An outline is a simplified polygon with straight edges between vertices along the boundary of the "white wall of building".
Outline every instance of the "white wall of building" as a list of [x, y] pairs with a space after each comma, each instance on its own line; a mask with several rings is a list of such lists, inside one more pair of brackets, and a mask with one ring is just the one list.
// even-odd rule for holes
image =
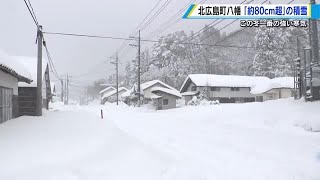
[[[241, 87], [240, 86], [239, 91], [233, 91], [232, 92], [231, 87], [220, 87], [220, 91], [211, 91], [211, 89], [212, 88], [208, 87], [208, 93], [209, 97], [244, 97], [254, 97], [256, 96], [250, 93], [250, 88], [248, 87]], [[194, 83], [190, 83], [190, 84], [187, 89], [186, 92], [191, 92], [192, 86], [195, 86]], [[195, 91], [200, 91], [200, 93], [203, 92], [206, 87], [197, 87], [197, 90]]]

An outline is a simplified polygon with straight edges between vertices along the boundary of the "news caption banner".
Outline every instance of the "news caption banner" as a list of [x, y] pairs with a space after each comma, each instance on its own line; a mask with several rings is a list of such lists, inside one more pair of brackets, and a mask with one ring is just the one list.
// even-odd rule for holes
[[240, 19], [240, 27], [257, 27], [261, 26], [274, 27], [308, 27], [308, 19], [320, 19], [320, 4], [280, 4], [250, 5], [245, 5], [223, 4], [191, 4], [186, 12], [183, 17], [183, 19]]

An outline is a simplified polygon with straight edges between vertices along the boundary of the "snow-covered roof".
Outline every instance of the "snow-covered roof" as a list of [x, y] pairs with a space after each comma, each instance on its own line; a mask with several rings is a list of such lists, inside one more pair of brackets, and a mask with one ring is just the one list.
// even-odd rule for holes
[[100, 91], [100, 95], [101, 94], [109, 90], [112, 90], [117, 89], [111, 86], [108, 87]]
[[[107, 98], [117, 93], [117, 90], [115, 89], [103, 95], [102, 99]], [[126, 92], [129, 90], [124, 87], [119, 87], [118, 90], [118, 92], [124, 91]]]
[[0, 68], [6, 71], [14, 76], [18, 78], [18, 80], [23, 82], [30, 83], [32, 80], [31, 74], [30, 74], [24, 66], [24, 65], [20, 63], [10, 56], [1, 50], [0, 51]]
[[176, 89], [171, 89], [160, 87], [153, 87], [151, 90], [152, 94], [153, 93], [157, 91], [165, 92], [165, 93], [176, 96], [177, 97], [181, 98], [182, 96], [179, 91], [175, 90]]
[[180, 93], [184, 87], [189, 79], [197, 86], [200, 87], [208, 86], [209, 87], [252, 87], [258, 83], [259, 82], [266, 82], [270, 79], [266, 77], [256, 76], [244, 76], [228, 75], [224, 75], [204, 74], [192, 74], [187, 77], [182, 86], [180, 90]]
[[253, 94], [261, 94], [273, 89], [284, 88], [288, 88], [293, 89], [294, 87], [294, 78], [292, 77], [277, 77], [279, 78], [270, 79], [266, 82], [259, 82], [253, 87], [251, 89], [250, 93]]
[[[28, 84], [23, 82], [19, 82], [18, 86], [21, 87], [36, 87], [37, 85], [37, 58], [35, 57], [31, 57], [15, 56], [13, 58], [24, 66], [30, 74], [33, 81], [31, 84]], [[48, 64], [48, 63], [47, 59], [43, 58], [42, 59], [42, 77], [44, 78], [45, 71]]]
[[[141, 89], [139, 90], [142, 92], [140, 92], [142, 96], [144, 94], [144, 90], [145, 90], [154, 85], [158, 83], [170, 89], [174, 90], [176, 89], [172, 87], [159, 80], [154, 80], [150, 81], [143, 83], [140, 85]], [[134, 93], [137, 88], [137, 86], [135, 86], [133, 87], [129, 90], [121, 95], [123, 96], [121, 97], [128, 97], [132, 94], [130, 93]]]
[[196, 91], [193, 91], [195, 92], [184, 92], [180, 94], [183, 96], [190, 96], [195, 95], [200, 92]]
[[141, 89], [144, 90], [158, 83], [170, 89], [176, 89], [166, 84], [159, 80], [151, 80], [153, 81], [149, 81], [141, 84]]

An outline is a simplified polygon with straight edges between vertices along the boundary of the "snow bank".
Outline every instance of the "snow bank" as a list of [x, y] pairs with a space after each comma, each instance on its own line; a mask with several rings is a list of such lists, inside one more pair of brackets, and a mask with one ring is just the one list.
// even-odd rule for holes
[[[9, 180], [82, 180], [86, 179], [103, 180], [107, 179], [168, 180], [206, 180], [210, 179], [241, 180], [256, 179], [260, 180], [283, 179], [315, 180], [320, 178], [320, 133], [308, 131], [314, 130], [320, 119], [320, 102], [305, 103], [291, 99], [281, 99], [281, 100], [240, 104], [224, 104], [217, 106], [199, 106], [193, 107], [187, 106], [179, 108], [161, 111], [150, 110], [145, 106], [141, 108], [130, 107], [120, 102], [119, 107], [114, 104], [83, 106], [64, 106], [60, 103], [54, 103], [52, 111], [45, 111], [43, 117], [22, 117], [0, 124], [0, 179]], [[100, 119], [101, 108], [104, 113], [104, 119]]]

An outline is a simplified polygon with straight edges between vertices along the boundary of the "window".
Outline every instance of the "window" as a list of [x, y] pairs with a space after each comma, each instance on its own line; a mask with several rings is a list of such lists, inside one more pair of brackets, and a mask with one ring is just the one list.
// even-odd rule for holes
[[211, 87], [210, 90], [213, 91], [220, 91], [220, 87]]
[[197, 91], [197, 87], [196, 86], [192, 86], [191, 89], [191, 91]]
[[163, 99], [163, 105], [168, 105], [169, 101], [168, 99]]
[[240, 88], [238, 87], [231, 87], [231, 91], [240, 91]]

